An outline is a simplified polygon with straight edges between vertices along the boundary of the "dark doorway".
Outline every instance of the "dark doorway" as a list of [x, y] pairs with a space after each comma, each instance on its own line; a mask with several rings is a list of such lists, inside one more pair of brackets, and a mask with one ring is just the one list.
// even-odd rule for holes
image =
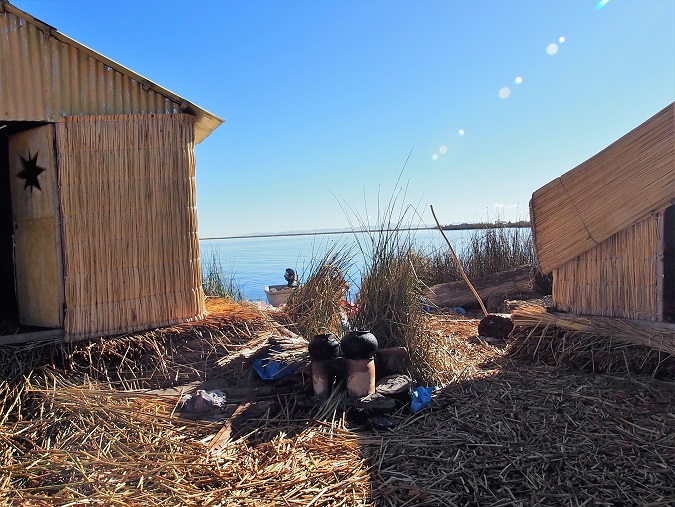
[[663, 312], [664, 321], [669, 322], [675, 322], [675, 206], [669, 206], [664, 213], [664, 255]]
[[13, 250], [13, 227], [8, 152], [7, 133], [11, 128], [5, 127], [0, 130], [0, 334], [3, 334], [3, 330], [18, 320], [18, 313], [15, 286]]

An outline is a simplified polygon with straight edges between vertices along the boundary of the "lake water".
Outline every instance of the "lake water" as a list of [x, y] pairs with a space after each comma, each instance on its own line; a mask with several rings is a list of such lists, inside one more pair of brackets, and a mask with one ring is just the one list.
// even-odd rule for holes
[[[353, 259], [353, 267], [347, 275], [352, 280], [350, 292], [353, 294], [357, 289], [364, 263], [364, 257], [357, 243], [357, 237], [361, 245], [369, 241], [368, 233], [348, 233], [324, 234], [304, 236], [283, 236], [201, 240], [200, 245], [203, 270], [207, 273], [209, 265], [213, 265], [214, 259], [219, 262], [226, 279], [231, 277], [240, 288], [245, 299], [253, 301], [267, 301], [264, 289], [265, 285], [286, 284], [283, 276], [286, 268], [291, 268], [295, 270], [300, 280], [304, 280], [303, 274], [311, 268], [313, 260], [321, 260], [330, 249], [349, 248]], [[449, 252], [447, 244], [438, 230], [418, 230], [400, 232], [402, 239], [409, 233], [417, 246], [425, 250], [442, 248], [444, 252]], [[458, 255], [466, 246], [472, 231], [454, 231], [444, 231]]]

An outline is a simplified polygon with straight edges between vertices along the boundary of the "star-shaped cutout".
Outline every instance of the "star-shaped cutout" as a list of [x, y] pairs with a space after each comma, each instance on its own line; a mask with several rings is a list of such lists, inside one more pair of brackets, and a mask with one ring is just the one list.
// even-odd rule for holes
[[24, 190], [31, 186], [31, 193], [33, 188], [41, 189], [38, 177], [45, 169], [37, 166], [38, 151], [33, 158], [29, 155], [28, 160], [27, 160], [20, 156], [23, 167], [23, 170], [16, 175], [20, 178], [25, 179]]

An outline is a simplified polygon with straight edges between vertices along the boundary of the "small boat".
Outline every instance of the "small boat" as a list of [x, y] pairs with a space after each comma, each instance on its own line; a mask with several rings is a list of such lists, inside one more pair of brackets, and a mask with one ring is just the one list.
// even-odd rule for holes
[[296, 286], [289, 287], [286, 283], [281, 285], [271, 285], [264, 288], [268, 301], [272, 306], [277, 307], [285, 303], [290, 295], [296, 288]]
[[272, 306], [277, 307], [286, 303], [287, 299], [297, 286], [295, 271], [291, 268], [287, 268], [284, 274], [284, 278], [287, 282], [287, 284], [266, 286], [264, 288], [268, 301]]

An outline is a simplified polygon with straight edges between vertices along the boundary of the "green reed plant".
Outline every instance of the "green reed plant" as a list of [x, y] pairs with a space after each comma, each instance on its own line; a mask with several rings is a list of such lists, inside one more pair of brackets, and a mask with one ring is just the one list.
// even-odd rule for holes
[[[424, 251], [420, 251], [419, 256], [423, 268], [418, 271], [423, 281], [429, 286], [447, 282], [462, 280], [461, 274], [456, 262], [447, 247], [442, 247]], [[461, 251], [459, 254], [461, 261]]]
[[405, 204], [405, 195], [402, 189], [392, 195], [387, 205], [381, 206], [378, 198], [375, 226], [366, 222], [351, 208], [347, 214], [354, 232], [357, 246], [363, 258], [360, 284], [356, 297], [357, 311], [349, 317], [348, 325], [352, 329], [368, 329], [376, 336], [380, 348], [402, 346], [408, 349], [408, 371], [418, 380], [425, 381], [426, 364], [433, 362], [433, 358], [428, 358], [423, 343], [431, 336], [425, 325], [424, 296], [426, 286], [421, 278], [428, 268], [428, 263], [415, 245], [413, 232], [409, 230], [419, 215], [415, 207]]
[[[465, 272], [470, 279], [478, 278], [499, 272], [514, 269], [521, 266], [534, 263], [536, 256], [530, 228], [511, 228], [501, 225], [497, 222], [493, 227], [471, 230], [467, 246], [457, 252], [459, 258]], [[457, 264], [447, 248], [438, 248], [425, 253], [428, 269], [424, 271], [425, 275], [424, 281], [429, 285], [462, 280]]]
[[206, 296], [215, 296], [236, 301], [240, 301], [244, 299], [242, 288], [233, 273], [225, 271], [222, 266], [221, 260], [214, 255], [207, 263], [202, 263], [202, 286]]
[[413, 262], [414, 252], [411, 235], [403, 231], [396, 229], [392, 231], [383, 230], [370, 234], [373, 241], [373, 250], [363, 253], [369, 256], [365, 259], [361, 282], [356, 301], [359, 310], [351, 317], [349, 323], [352, 328], [368, 329], [376, 336], [381, 347], [407, 346], [413, 335], [420, 331], [423, 311], [424, 284], [418, 276]]
[[498, 227], [473, 231], [463, 261], [464, 268], [470, 277], [478, 278], [502, 271], [506, 271], [535, 261], [535, 253], [530, 229]]

